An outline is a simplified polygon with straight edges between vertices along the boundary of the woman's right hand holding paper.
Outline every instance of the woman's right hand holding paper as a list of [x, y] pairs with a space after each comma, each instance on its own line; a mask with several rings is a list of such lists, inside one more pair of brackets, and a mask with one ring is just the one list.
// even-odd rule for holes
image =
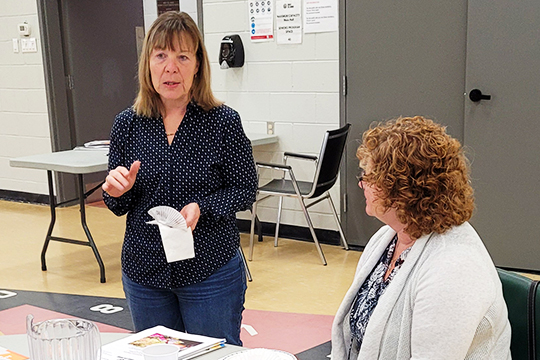
[[125, 167], [119, 166], [113, 170], [111, 170], [105, 180], [104, 184], [102, 185], [102, 189], [106, 192], [113, 197], [119, 197], [131, 189], [136, 179], [136, 177], [141, 165], [141, 162], [137, 160], [131, 166], [129, 170]]

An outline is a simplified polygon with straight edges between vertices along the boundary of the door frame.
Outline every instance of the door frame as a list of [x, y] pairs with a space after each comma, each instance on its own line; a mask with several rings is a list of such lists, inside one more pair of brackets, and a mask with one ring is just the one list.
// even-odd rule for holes
[[[53, 152], [70, 150], [88, 140], [81, 141], [81, 134], [88, 133], [80, 128], [84, 125], [89, 126], [87, 122], [81, 123], [80, 111], [84, 111], [85, 106], [81, 105], [81, 94], [73, 85], [73, 75], [80, 75], [77, 71], [79, 65], [86, 64], [77, 57], [80, 53], [80, 43], [72, 43], [72, 25], [70, 20], [85, 13], [74, 12], [68, 0], [37, 0], [39, 24], [42, 31], [42, 45], [45, 80], [51, 140], [51, 147]], [[74, 174], [61, 173], [55, 173], [55, 186], [57, 202], [64, 202], [77, 198], [78, 178]], [[127, 18], [138, 24], [144, 17], [142, 0], [140, 0], [140, 7], [134, 8], [131, 3], [114, 2], [110, 4], [122, 4], [122, 8], [132, 10], [138, 15]], [[91, 176], [85, 176], [83, 187], [92, 188], [103, 179], [102, 174], [88, 174]], [[116, 23], [113, 12], [107, 12], [108, 17], [104, 18], [107, 24]], [[121, 79], [132, 79], [131, 70], [129, 75], [124, 74]], [[92, 3], [80, 3], [90, 8], [97, 6]], [[134, 94], [129, 93], [130, 105]], [[124, 27], [124, 33], [132, 29]], [[74, 53], [78, 46], [79, 52]], [[130, 81], [130, 86], [135, 85], [135, 79], [132, 85]], [[95, 196], [96, 201], [101, 196]], [[115, 109], [114, 116], [119, 110]], [[101, 43], [98, 38], [97, 43]]]
[[[340, 127], [344, 125], [347, 119], [347, 98], [346, 94], [347, 90], [346, 75], [346, 21], [345, 6], [346, 0], [340, 0], [338, 5], [339, 11], [338, 18], [339, 24], [338, 28], [339, 48], [339, 82], [340, 86], [339, 93], [339, 99], [340, 117], [339, 121]], [[347, 179], [348, 175], [346, 163], [347, 159], [347, 156], [343, 156], [340, 172], [340, 220], [346, 236], [347, 238], [347, 218], [346, 214], [347, 208]], [[349, 142], [345, 145], [344, 154], [348, 153]], [[356, 247], [353, 243], [352, 248]]]
[[[62, 29], [61, 8], [60, 0], [37, 0], [39, 23], [42, 36], [42, 47], [48, 110], [52, 152], [73, 149], [75, 137], [73, 119], [70, 108], [69, 90], [67, 85], [66, 70]], [[68, 174], [55, 172], [56, 196], [59, 203], [76, 197], [76, 176]]]

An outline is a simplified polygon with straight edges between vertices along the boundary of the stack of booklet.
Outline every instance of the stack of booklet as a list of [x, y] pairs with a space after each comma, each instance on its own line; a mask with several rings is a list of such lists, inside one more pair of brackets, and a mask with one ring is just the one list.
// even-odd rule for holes
[[84, 144], [84, 148], [91, 149], [108, 149], [110, 145], [110, 140], [93, 140], [95, 141], [91, 141]]
[[191, 359], [211, 351], [221, 348], [225, 345], [225, 339], [221, 339], [198, 335], [189, 334], [170, 329], [162, 326], [156, 326], [103, 346], [101, 360], [143, 360], [143, 355], [141, 350], [145, 347], [156, 344], [172, 344], [177, 345], [180, 349], [178, 360], [184, 360]]

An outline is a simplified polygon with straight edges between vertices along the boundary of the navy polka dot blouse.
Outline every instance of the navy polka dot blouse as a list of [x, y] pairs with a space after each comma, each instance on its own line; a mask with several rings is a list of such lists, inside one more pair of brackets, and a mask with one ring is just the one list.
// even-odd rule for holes
[[[142, 285], [169, 289], [200, 282], [224, 265], [234, 256], [239, 244], [239, 232], [236, 226], [235, 212], [250, 209], [255, 199], [257, 180], [251, 145], [243, 130], [240, 118], [236, 111], [224, 105], [205, 112], [193, 102], [187, 105], [186, 113], [170, 146], [168, 142], [162, 118], [150, 118], [136, 115], [133, 109], [129, 108], [118, 114], [113, 125], [110, 138], [109, 171], [121, 165], [129, 169], [133, 161], [140, 160], [141, 166], [132, 189], [116, 199], [104, 192], [104, 200], [109, 209], [118, 216], [127, 214], [126, 229], [122, 253], [122, 271], [132, 280]], [[157, 226], [146, 224], [152, 217], [146, 212], [154, 206], [167, 205], [180, 210], [186, 205], [193, 202], [199, 203], [201, 215], [194, 231], [195, 258], [167, 263], [159, 231]]]

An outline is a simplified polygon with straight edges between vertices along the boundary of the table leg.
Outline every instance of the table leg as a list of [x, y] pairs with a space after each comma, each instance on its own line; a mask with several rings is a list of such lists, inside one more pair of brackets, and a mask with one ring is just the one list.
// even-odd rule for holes
[[54, 194], [54, 189], [52, 175], [52, 171], [48, 169], [47, 173], [49, 192], [50, 209], [51, 215], [51, 219], [46, 237], [41, 254], [41, 259], [42, 271], [47, 271], [46, 261], [45, 257], [48, 246], [51, 239], [52, 232], [55, 224], [56, 218], [56, 211], [55, 213], [56, 206], [56, 202]]
[[100, 270], [100, 282], [104, 283], [106, 282], [104, 265], [98, 250], [95, 244], [91, 234], [86, 223], [85, 202], [85, 195], [83, 178], [83, 174], [78, 174], [79, 198], [80, 202], [81, 224], [84, 230], [89, 242], [89, 244], [93, 251], [99, 266]]

